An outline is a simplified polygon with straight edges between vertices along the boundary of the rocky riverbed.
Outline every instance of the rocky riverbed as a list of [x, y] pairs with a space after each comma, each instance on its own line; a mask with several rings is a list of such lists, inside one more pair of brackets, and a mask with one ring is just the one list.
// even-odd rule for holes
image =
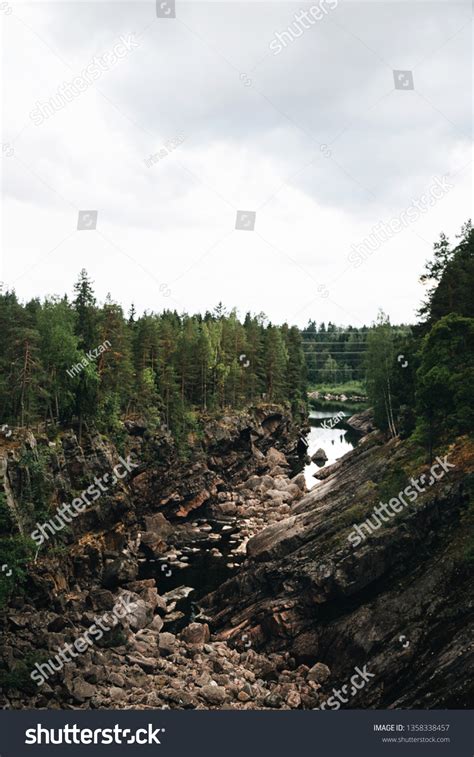
[[[238, 415], [207, 420], [204, 438], [190, 439], [191, 455], [183, 459], [166, 430], [151, 431], [141, 419], [129, 420], [124, 454], [131, 454], [137, 466], [62, 532], [28, 564], [26, 589], [13, 598], [1, 618], [0, 706], [15, 708], [157, 708], [308, 709], [322, 706], [332, 688], [348, 679], [355, 666], [367, 666], [373, 676], [350, 706], [464, 706], [469, 689], [459, 667], [472, 664], [468, 625], [473, 602], [463, 549], [468, 511], [466, 478], [472, 471], [472, 450], [466, 439], [449, 450], [456, 465], [452, 473], [398, 519], [355, 550], [346, 540], [349, 528], [364, 517], [377, 498], [400, 485], [401, 477], [418, 473], [427, 467], [403, 442], [386, 442], [379, 432], [368, 433], [351, 453], [319, 472], [320, 482], [308, 493], [301, 469], [307, 454], [301, 430], [282, 407], [266, 405]], [[118, 448], [95, 432], [79, 441], [73, 431], [52, 436], [20, 431], [1, 443], [2, 480], [12, 518], [21, 532], [28, 533], [34, 525], [24, 493], [43, 481], [42, 495], [50, 513], [118, 462]], [[134, 608], [112, 629], [37, 686], [30, 678], [31, 667], [43, 664], [61, 648], [74, 642], [122, 598]]]
[[[317, 676], [297, 667], [289, 654], [258, 655], [245, 635], [230, 644], [213, 639], [198, 600], [236, 572], [246, 556], [246, 543], [265, 527], [282, 521], [306, 491], [304, 476], [293, 472], [306, 453], [300, 430], [278, 406], [264, 406], [248, 413], [207, 422], [205, 439], [195, 444], [190, 463], [180, 458], [170, 436], [164, 429], [151, 433], [141, 420], [127, 422], [127, 450], [136, 464], [129, 477], [102, 495], [99, 502], [80, 516], [28, 565], [27, 591], [13, 598], [2, 618], [2, 706], [13, 707], [255, 707], [316, 706]], [[34, 485], [32, 470], [48, 485], [50, 514], [59, 501], [71, 501], [80, 489], [112, 467], [117, 459], [117, 449], [98, 434], [85, 435], [80, 445], [75, 434], [67, 431], [54, 439], [18, 429], [2, 446], [3, 482], [11, 514], [20, 532], [28, 533], [35, 525], [21, 495], [26, 477]], [[38, 688], [28, 676], [34, 665], [42, 665], [68, 644], [72, 644], [104, 613], [112, 609], [120, 597], [126, 597], [136, 608], [102, 639], [49, 676]]]

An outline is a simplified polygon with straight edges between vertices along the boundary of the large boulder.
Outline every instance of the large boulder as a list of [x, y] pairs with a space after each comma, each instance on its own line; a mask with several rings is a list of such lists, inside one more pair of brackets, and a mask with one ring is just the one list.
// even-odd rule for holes
[[96, 692], [96, 687], [87, 682], [79, 676], [75, 678], [75, 679], [72, 685], [69, 689], [69, 692], [73, 698], [77, 703], [82, 703], [94, 696]]
[[157, 513], [150, 516], [145, 516], [145, 525], [146, 531], [155, 534], [159, 538], [166, 540], [174, 530], [172, 526], [162, 513]]
[[177, 640], [175, 635], [171, 633], [167, 632], [163, 632], [159, 634], [158, 641], [158, 646], [161, 656], [168, 656], [172, 654], [176, 651], [177, 645]]
[[266, 496], [271, 499], [277, 502], [281, 503], [285, 503], [291, 501], [292, 497], [291, 492], [280, 490], [273, 489], [268, 491]]
[[153, 604], [149, 605], [141, 598], [136, 594], [125, 590], [121, 595], [124, 606], [130, 608], [130, 611], [126, 614], [125, 619], [133, 631], [137, 631], [149, 625], [153, 618], [154, 608]]
[[286, 490], [289, 484], [289, 480], [286, 476], [282, 476], [280, 475], [274, 478], [273, 487], [275, 489], [282, 491]]
[[208, 501], [211, 496], [209, 490], [203, 489], [190, 499], [182, 503], [176, 513], [177, 517], [185, 517], [193, 510], [200, 508], [204, 503]]
[[321, 685], [325, 683], [331, 676], [331, 672], [330, 668], [326, 665], [320, 662], [318, 662], [308, 671], [307, 675], [307, 679]]
[[122, 556], [110, 562], [105, 568], [102, 579], [102, 585], [107, 588], [113, 588], [129, 582], [135, 580], [138, 574], [138, 565], [136, 560], [131, 557]]
[[319, 448], [311, 457], [311, 461], [317, 463], [323, 463], [327, 462], [328, 458], [325, 452], [322, 448]]
[[365, 435], [371, 432], [375, 429], [373, 409], [369, 408], [361, 412], [354, 414], [344, 422], [354, 430]]
[[204, 644], [208, 642], [210, 638], [209, 626], [207, 624], [195, 623], [190, 623], [181, 633], [181, 638], [190, 648], [202, 650], [204, 646]]
[[226, 690], [221, 686], [209, 684], [202, 687], [200, 692], [203, 697], [209, 704], [216, 705], [222, 705], [225, 701], [227, 697]]
[[307, 487], [306, 486], [306, 481], [305, 474], [302, 472], [290, 479], [290, 485], [296, 485], [302, 492], [306, 492]]

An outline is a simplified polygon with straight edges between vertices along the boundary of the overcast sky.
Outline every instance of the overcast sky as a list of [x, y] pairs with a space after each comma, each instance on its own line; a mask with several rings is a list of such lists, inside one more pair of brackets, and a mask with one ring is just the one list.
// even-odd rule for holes
[[[417, 279], [441, 229], [452, 238], [471, 213], [471, 8], [469, 2], [355, 2], [326, 0], [321, 18], [295, 23], [295, 15], [313, 4], [300, 2], [176, 2], [176, 18], [157, 18], [156, 2], [87, 2], [11, 3], [12, 13], [3, 15], [3, 288], [14, 286], [20, 298], [69, 293], [81, 267], [88, 269], [100, 301], [109, 293], [126, 308], [161, 311], [166, 306], [193, 313], [213, 308], [220, 300], [239, 311], [265, 312], [272, 321], [305, 324], [310, 318], [358, 326], [371, 323], [382, 307], [394, 322], [411, 322], [424, 292]], [[356, 268], [349, 258], [353, 245], [359, 245], [378, 223], [396, 219], [442, 176], [450, 187], [429, 209], [380, 246]], [[129, 50], [68, 102], [57, 90], [133, 34]], [[97, 229], [77, 231], [78, 211], [98, 210]], [[256, 212], [255, 231], [234, 229], [238, 210]], [[395, 89], [393, 70], [412, 71], [414, 89]], [[276, 54], [276, 32], [304, 29]], [[56, 95], [56, 110], [41, 120], [38, 109]], [[162, 149], [164, 157], [147, 167], [145, 160]]]

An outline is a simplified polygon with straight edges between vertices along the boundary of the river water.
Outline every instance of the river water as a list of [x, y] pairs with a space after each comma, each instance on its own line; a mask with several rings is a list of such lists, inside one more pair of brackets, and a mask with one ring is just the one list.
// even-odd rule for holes
[[[306, 438], [308, 445], [308, 454], [310, 458], [320, 447], [324, 450], [328, 458], [325, 466], [332, 464], [356, 446], [358, 434], [340, 424], [344, 417], [350, 417], [354, 412], [340, 408], [310, 410], [309, 419], [311, 428]], [[312, 462], [305, 466], [304, 471], [307, 486], [310, 490], [319, 480], [313, 477], [315, 472], [323, 467]]]
[[[187, 564], [173, 562], [165, 556], [155, 559], [142, 557], [139, 561], [140, 567], [139, 578], [155, 578], [160, 594], [177, 591], [176, 599], [176, 612], [166, 617], [164, 629], [176, 633], [199, 614], [199, 600], [206, 594], [214, 590], [235, 573], [239, 565], [245, 558], [244, 554], [235, 555], [234, 550], [238, 543], [236, 518], [232, 517], [214, 518], [196, 517], [196, 526], [203, 523], [209, 528], [207, 540], [200, 542], [198, 547], [181, 547], [182, 558]], [[309, 446], [307, 452], [310, 457], [319, 448], [323, 448], [328, 458], [326, 466], [334, 462], [353, 448], [357, 442], [358, 434], [340, 425], [341, 419], [352, 414], [349, 409], [345, 410], [336, 405], [329, 408], [310, 411], [309, 421], [311, 428], [306, 437]], [[319, 468], [314, 462], [303, 467], [308, 490], [320, 482], [312, 476]], [[220, 555], [215, 555], [215, 547], [219, 549]]]

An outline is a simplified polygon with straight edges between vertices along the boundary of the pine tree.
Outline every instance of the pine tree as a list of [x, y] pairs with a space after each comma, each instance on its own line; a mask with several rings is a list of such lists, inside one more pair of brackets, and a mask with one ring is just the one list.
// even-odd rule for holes
[[284, 400], [286, 396], [286, 375], [287, 371], [288, 355], [284, 339], [280, 330], [270, 324], [267, 328], [265, 334], [265, 354], [266, 376], [266, 393], [270, 401], [278, 402]]
[[55, 422], [71, 420], [74, 411], [75, 401], [75, 395], [78, 383], [77, 377], [71, 374], [71, 368], [80, 362], [82, 355], [78, 348], [78, 338], [74, 332], [74, 314], [64, 297], [62, 300], [54, 299], [46, 300], [37, 314], [37, 326], [39, 334], [39, 351], [44, 374], [44, 416]]
[[82, 269], [79, 275], [79, 279], [74, 286], [75, 296], [73, 303], [77, 316], [76, 331], [79, 337], [79, 343], [81, 348], [87, 351], [97, 346], [97, 331], [96, 302], [91, 281], [88, 277], [86, 270]]

